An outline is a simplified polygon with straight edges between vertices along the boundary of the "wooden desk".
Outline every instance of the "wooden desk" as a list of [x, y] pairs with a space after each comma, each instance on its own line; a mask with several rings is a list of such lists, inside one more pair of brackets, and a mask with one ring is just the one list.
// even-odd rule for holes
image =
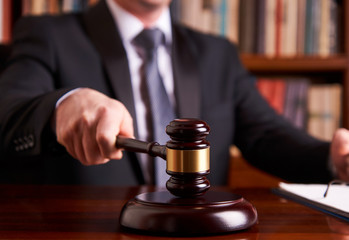
[[[95, 239], [99, 240], [108, 239], [120, 239], [124, 240], [143, 239], [166, 239], [162, 237], [145, 236], [121, 231], [118, 220], [121, 209], [128, 199], [141, 192], [154, 190], [149, 188], [109, 187], [65, 186], [36, 186], [0, 185], [0, 239]], [[245, 231], [224, 235], [196, 238], [200, 239], [303, 239], [313, 239], [319, 240], [324, 239], [349, 240], [349, 224], [338, 222], [333, 218], [319, 212], [293, 202], [287, 201], [271, 193], [269, 188], [247, 188], [231, 190], [235, 193], [239, 193], [256, 206], [259, 216], [258, 224]]]

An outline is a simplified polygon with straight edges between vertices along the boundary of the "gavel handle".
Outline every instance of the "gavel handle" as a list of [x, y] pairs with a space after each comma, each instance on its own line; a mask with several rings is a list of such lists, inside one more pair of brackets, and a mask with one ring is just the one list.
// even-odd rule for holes
[[156, 142], [146, 142], [135, 139], [123, 137], [124, 136], [117, 136], [115, 146], [118, 148], [122, 148], [126, 150], [127, 151], [145, 153], [149, 154], [151, 156], [156, 157], [154, 156], [160, 157], [166, 160], [166, 147]]

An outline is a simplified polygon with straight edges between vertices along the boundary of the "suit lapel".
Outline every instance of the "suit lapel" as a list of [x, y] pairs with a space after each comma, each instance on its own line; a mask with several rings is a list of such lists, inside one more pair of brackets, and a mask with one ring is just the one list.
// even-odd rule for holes
[[[97, 50], [100, 54], [105, 67], [109, 82], [116, 99], [123, 103], [130, 113], [133, 119], [135, 132], [137, 134], [136, 116], [130, 75], [126, 52], [123, 46], [121, 38], [117, 30], [112, 16], [107, 6], [105, 1], [100, 1], [97, 5], [84, 14], [84, 21], [86, 25], [86, 31]], [[141, 184], [144, 184], [144, 177], [138, 161], [134, 153], [128, 153], [132, 165], [136, 176]]]
[[136, 118], [132, 89], [131, 81], [126, 53], [120, 36], [116, 28], [113, 18], [106, 5], [105, 1], [100, 1], [95, 7], [90, 9], [85, 15], [86, 29], [92, 41], [101, 55], [111, 86], [116, 98], [124, 104], [134, 119]]
[[173, 34], [172, 57], [174, 76], [175, 90], [176, 99], [178, 111], [178, 117], [183, 118], [200, 118], [200, 93], [201, 89], [199, 83], [199, 75], [198, 70], [197, 61], [194, 57], [194, 52], [195, 46], [193, 46], [182, 29], [174, 24], [173, 30]]

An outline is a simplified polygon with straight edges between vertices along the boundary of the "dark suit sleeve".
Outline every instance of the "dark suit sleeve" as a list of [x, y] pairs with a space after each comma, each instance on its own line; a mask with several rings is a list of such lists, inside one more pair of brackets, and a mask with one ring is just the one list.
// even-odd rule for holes
[[236, 79], [234, 96], [236, 116], [236, 133], [235, 138], [236, 144], [241, 150], [247, 160], [254, 165], [284, 179], [295, 182], [326, 182], [332, 177], [328, 167], [329, 151], [329, 143], [317, 140], [301, 130], [294, 127], [286, 120], [274, 111], [259, 93], [255, 86], [255, 82], [251, 76], [237, 60], [238, 58], [237, 54], [231, 53], [235, 58], [235, 65]]
[[50, 29], [47, 21], [38, 21], [36, 17], [31, 17], [20, 20], [16, 26], [14, 31], [13, 44], [13, 50], [6, 68], [0, 78], [0, 87], [1, 91], [0, 100], [0, 136], [1, 150], [2, 154], [17, 156], [24, 155], [34, 155], [40, 153], [45, 146], [43, 140], [48, 135], [53, 134], [49, 126], [51, 117], [57, 100], [70, 89], [55, 90], [55, 80], [56, 68], [54, 47], [53, 46], [54, 42], [50, 37]]

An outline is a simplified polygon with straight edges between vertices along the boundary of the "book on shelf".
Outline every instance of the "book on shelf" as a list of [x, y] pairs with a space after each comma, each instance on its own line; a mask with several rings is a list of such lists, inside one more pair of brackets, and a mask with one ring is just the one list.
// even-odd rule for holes
[[310, 84], [310, 80], [303, 78], [272, 79], [262, 78], [257, 80], [257, 88], [266, 100], [276, 111], [278, 113], [283, 116], [295, 126], [299, 128], [307, 130], [309, 134], [323, 140], [330, 141], [336, 129], [338, 129], [341, 125], [341, 108], [342, 88], [340, 84]]
[[297, 40], [297, 10], [298, 4], [297, 6], [298, 1], [292, 0], [283, 0], [282, 5], [283, 11], [282, 9], [281, 32], [280, 30], [281, 36], [281, 40], [279, 54], [281, 56], [293, 57], [296, 56], [297, 50], [296, 52], [297, 46], [296, 48]]
[[265, 7], [265, 13], [264, 18], [260, 20], [265, 22], [264, 26], [265, 26], [264, 36], [259, 36], [258, 39], [260, 39], [264, 38], [264, 52], [260, 50], [259, 54], [263, 54], [267, 56], [275, 56], [276, 52], [276, 47], [275, 49], [276, 43], [276, 37], [275, 39], [276, 33], [276, 6], [277, 0], [266, 0]]
[[[227, 0], [226, 3], [226, 9], [225, 18], [226, 16], [225, 25], [225, 36], [231, 41], [235, 43], [239, 42], [238, 41], [239, 35], [239, 26], [238, 28], [240, 13], [239, 9], [240, 7], [240, 1], [238, 0]], [[265, 0], [260, 0], [263, 1]]]
[[257, 19], [260, 20], [256, 22], [256, 36], [258, 37], [255, 51], [256, 53], [260, 54], [264, 53], [265, 45], [265, 37], [264, 39], [266, 29], [265, 26], [265, 18], [266, 0], [261, 0], [257, 2], [257, 13], [256, 11]]
[[11, 35], [12, 21], [11, 23], [12, 13], [12, 1], [10, 0], [0, 0], [0, 17], [1, 21], [0, 28], [0, 43], [5, 44], [9, 43], [10, 41]]
[[328, 44], [329, 49], [329, 53], [332, 54], [338, 53], [340, 51], [339, 46], [339, 38], [340, 38], [339, 34], [342, 21], [340, 21], [340, 18], [344, 16], [344, 13], [341, 12], [341, 9], [335, 1], [330, 1], [330, 8], [329, 27], [328, 31], [329, 37], [329, 46]]
[[271, 79], [259, 78], [257, 82], [257, 87], [262, 95], [268, 102], [279, 114], [283, 114], [284, 110], [284, 104], [286, 87], [286, 83], [284, 80], [280, 79], [275, 79], [269, 80]]
[[340, 128], [341, 110], [341, 101], [342, 89], [339, 84], [315, 84], [310, 86], [308, 96], [308, 132], [312, 135], [316, 137], [324, 140], [331, 141], [334, 133], [336, 129]]
[[315, 7], [314, 0], [306, 0], [306, 5], [305, 12], [306, 10], [305, 16], [306, 14], [305, 23], [305, 37], [303, 41], [304, 41], [304, 48], [303, 52], [306, 54], [311, 54], [312, 52], [312, 47], [311, 43], [313, 42], [314, 34], [313, 28], [314, 26], [314, 18], [316, 15], [314, 14], [315, 10]]
[[272, 38], [275, 38], [275, 45], [271, 47], [273, 47], [274, 48], [275, 56], [280, 56], [281, 53], [280, 53], [282, 37], [282, 30], [283, 24], [282, 26], [283, 16], [283, 10], [284, 12], [283, 5], [283, 0], [276, 0], [275, 13], [276, 14], [272, 16], [276, 18], [274, 19], [275, 23], [271, 23], [275, 25], [275, 35], [272, 36]]
[[308, 86], [309, 84], [307, 79], [270, 79], [262, 78], [257, 80], [257, 87], [261, 94], [267, 101], [276, 111], [278, 113], [282, 115], [292, 123], [296, 127], [306, 129], [307, 109], [307, 102]]
[[[331, 22], [330, 15], [331, 17], [330, 10], [331, 4], [329, 0], [321, 0], [321, 11], [322, 11], [320, 19], [319, 42], [318, 49], [318, 51], [320, 56], [326, 56], [330, 54], [330, 20]], [[329, 9], [328, 11], [324, 11], [324, 9]]]
[[307, 121], [307, 101], [308, 95], [309, 83], [308, 79], [302, 78], [298, 79], [287, 79], [286, 84], [285, 104], [283, 116], [291, 122], [295, 126], [301, 129], [306, 129]]
[[257, 38], [256, 30], [257, 32], [256, 25], [257, 21], [256, 14], [256, 4], [257, 6], [256, 1], [252, 0], [245, 0], [240, 2], [240, 8], [239, 31], [239, 42], [238, 46], [240, 51], [246, 53], [251, 53], [255, 52], [255, 39]]
[[297, 16], [296, 37], [296, 54], [299, 55], [303, 55], [304, 53], [304, 47], [305, 29], [305, 25], [306, 13], [305, 15], [306, 9], [306, 0], [297, 0]]

